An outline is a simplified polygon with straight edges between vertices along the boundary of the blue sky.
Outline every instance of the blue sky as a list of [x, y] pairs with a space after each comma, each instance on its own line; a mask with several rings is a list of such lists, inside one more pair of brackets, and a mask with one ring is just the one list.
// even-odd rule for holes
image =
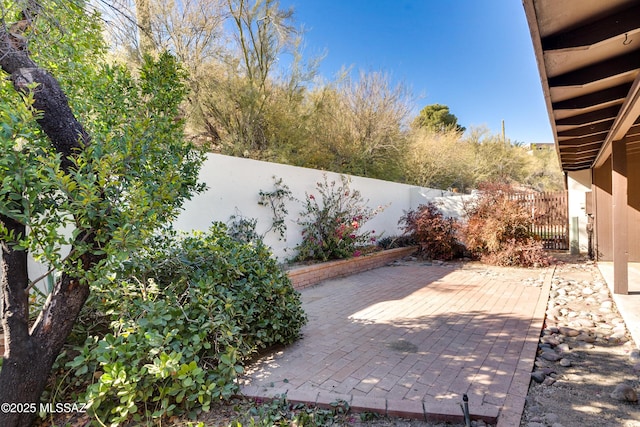
[[295, 22], [306, 28], [304, 54], [306, 58], [326, 52], [326, 56], [320, 67], [320, 74], [330, 80], [342, 66], [352, 66], [355, 71], [383, 71], [389, 73], [394, 81], [401, 81], [410, 87], [417, 98], [417, 111], [427, 105], [437, 103], [447, 105], [458, 118], [459, 123], [467, 128], [485, 126], [493, 133], [501, 133], [501, 120], [505, 121], [506, 135], [513, 141], [526, 142], [554, 142], [543, 96], [529, 31], [522, 4], [517, 0], [281, 0], [281, 7], [293, 6]]

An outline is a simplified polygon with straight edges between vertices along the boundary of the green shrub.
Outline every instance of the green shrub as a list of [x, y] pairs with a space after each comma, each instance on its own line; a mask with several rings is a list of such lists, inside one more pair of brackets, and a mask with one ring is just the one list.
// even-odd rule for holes
[[186, 414], [194, 416], [199, 409], [208, 410], [212, 400], [229, 397], [237, 391], [236, 376], [243, 371], [243, 365], [258, 349], [295, 340], [306, 320], [298, 294], [265, 245], [260, 242], [242, 243], [229, 236], [224, 224], [214, 224], [206, 233], [198, 232], [183, 236], [169, 230], [154, 239], [143, 253], [133, 254], [110, 284], [93, 292], [75, 332], [76, 339], [86, 336], [83, 345], [68, 353], [66, 368], [71, 370], [71, 378], [75, 385], [88, 387], [76, 399], [90, 403], [90, 409], [102, 422], [117, 424], [129, 419], [138, 424], [171, 415]]
[[339, 399], [329, 404], [330, 408], [324, 409], [313, 406], [308, 406], [300, 403], [296, 404], [290, 403], [285, 394], [279, 396], [275, 396], [272, 400], [264, 402], [258, 401], [244, 414], [238, 419], [233, 420], [228, 427], [240, 427], [244, 426], [259, 427], [286, 426], [298, 426], [317, 427], [341, 425], [351, 425], [354, 418], [349, 415], [350, 407], [346, 401]]
[[474, 256], [489, 264], [507, 266], [544, 266], [549, 264], [550, 260], [544, 251], [542, 244], [530, 231], [533, 219], [524, 206], [510, 196], [514, 191], [512, 187], [505, 184], [486, 183], [479, 187], [481, 191], [479, 198], [465, 207], [467, 222], [463, 230], [464, 240], [467, 248]]
[[404, 247], [416, 246], [417, 244], [414, 237], [410, 235], [404, 235], [400, 236], [388, 236], [377, 239], [376, 243], [379, 248], [383, 250], [399, 248]]
[[323, 182], [316, 183], [317, 195], [306, 194], [304, 209], [301, 213], [301, 218], [298, 222], [303, 228], [302, 233], [303, 241], [296, 247], [297, 253], [295, 260], [299, 261], [312, 260], [326, 261], [333, 259], [342, 259], [356, 256], [361, 253], [360, 248], [369, 246], [375, 242], [374, 231], [363, 231], [362, 226], [384, 208], [380, 207], [374, 210], [369, 208], [359, 191], [350, 189], [350, 179], [341, 174], [341, 185], [333, 181], [329, 183], [325, 174]]
[[418, 210], [406, 212], [401, 218], [399, 222], [402, 226], [406, 234], [414, 239], [420, 247], [419, 254], [423, 257], [431, 259], [449, 260], [462, 255], [463, 247], [457, 237], [458, 222], [454, 219], [445, 217], [433, 203], [419, 205]]

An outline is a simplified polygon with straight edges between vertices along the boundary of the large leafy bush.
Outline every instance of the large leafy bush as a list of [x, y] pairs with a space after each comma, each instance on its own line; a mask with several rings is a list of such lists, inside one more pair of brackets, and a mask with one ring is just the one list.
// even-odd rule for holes
[[299, 296], [264, 244], [241, 242], [229, 236], [224, 224], [215, 224], [207, 231], [182, 236], [169, 229], [149, 242], [148, 249], [133, 255], [122, 267], [111, 284], [95, 290], [79, 322], [74, 338], [85, 342], [68, 352], [66, 367], [71, 369], [72, 385], [87, 389], [73, 398], [91, 403], [90, 410], [103, 422], [117, 424], [129, 419], [138, 423], [176, 414], [195, 414], [198, 409], [208, 410], [212, 400], [230, 397], [237, 389], [236, 376], [243, 371], [243, 363], [259, 349], [280, 343], [289, 343], [296, 339], [306, 318], [301, 308]]

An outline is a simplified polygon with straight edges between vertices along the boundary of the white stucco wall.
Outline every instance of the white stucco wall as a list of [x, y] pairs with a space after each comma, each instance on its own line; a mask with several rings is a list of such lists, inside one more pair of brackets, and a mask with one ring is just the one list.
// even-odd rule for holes
[[[588, 250], [588, 243], [587, 226], [588, 218], [586, 214], [586, 193], [591, 191], [591, 170], [583, 170], [568, 172], [567, 180], [568, 194], [568, 209], [570, 232], [570, 243], [572, 246], [577, 239], [580, 252], [585, 254]], [[579, 233], [575, 235], [572, 225], [573, 218], [578, 218], [578, 223]]]
[[[286, 165], [213, 154], [209, 153], [200, 173], [200, 181], [206, 183], [207, 190], [186, 203], [183, 211], [173, 224], [176, 229], [186, 231], [208, 229], [213, 221], [228, 223], [232, 215], [240, 215], [244, 217], [257, 219], [257, 232], [265, 235], [265, 241], [273, 250], [275, 256], [282, 261], [295, 255], [293, 248], [301, 241], [301, 228], [296, 222], [303, 207], [301, 202], [305, 197], [305, 193], [312, 194], [316, 191], [316, 183], [323, 181], [323, 176], [326, 172], [328, 182], [340, 183], [340, 174]], [[380, 206], [386, 206], [384, 210], [365, 225], [364, 230], [374, 230], [377, 236], [396, 236], [402, 234], [397, 222], [404, 213], [430, 201], [438, 200], [446, 203], [447, 198], [453, 196], [454, 202], [449, 203], [443, 211], [446, 215], [459, 216], [455, 209], [461, 205], [459, 195], [441, 190], [413, 186], [369, 178], [351, 176], [350, 188], [359, 191], [365, 200], [369, 200], [368, 206], [374, 209]], [[286, 240], [282, 242], [274, 231], [266, 233], [272, 222], [272, 210], [258, 204], [260, 190], [267, 192], [274, 190], [274, 176], [287, 185], [298, 201], [289, 201], [286, 206], [288, 211]], [[30, 256], [28, 268], [31, 280], [47, 273], [48, 267], [34, 261]], [[41, 289], [46, 290], [46, 280], [40, 282]]]
[[[269, 208], [258, 205], [260, 189], [267, 192], [274, 190], [274, 176], [287, 185], [297, 200], [304, 200], [306, 194], [313, 194], [316, 189], [316, 183], [322, 181], [325, 173], [329, 182], [335, 181], [340, 184], [340, 174], [292, 166], [214, 154], [209, 154], [199, 178], [209, 186], [206, 191], [185, 204], [184, 211], [173, 225], [178, 230], [206, 230], [213, 221], [229, 222], [230, 215], [239, 214], [247, 218], [257, 218], [257, 233], [262, 234], [270, 227], [272, 220], [272, 213]], [[365, 225], [365, 230], [375, 230], [376, 235], [391, 236], [402, 234], [398, 226], [398, 220], [404, 213], [436, 197], [450, 196], [454, 193], [361, 177], [351, 176], [351, 189], [358, 190], [371, 208], [386, 206], [384, 210]], [[293, 249], [301, 240], [301, 229], [296, 222], [303, 207], [301, 202], [289, 201], [286, 206], [288, 211], [286, 241], [280, 241], [276, 233], [270, 232], [265, 235], [265, 241], [273, 250], [278, 259], [285, 259], [294, 255]]]

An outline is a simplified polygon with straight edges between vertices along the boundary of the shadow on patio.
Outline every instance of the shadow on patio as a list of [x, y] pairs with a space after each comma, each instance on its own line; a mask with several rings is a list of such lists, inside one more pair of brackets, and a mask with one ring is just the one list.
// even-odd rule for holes
[[310, 318], [300, 341], [260, 359], [248, 372], [243, 381], [243, 392], [250, 396], [268, 397], [287, 392], [289, 400], [310, 403], [327, 404], [338, 399], [347, 400], [354, 411], [363, 410], [399, 416], [459, 422], [463, 417], [459, 404], [468, 393], [472, 417], [494, 423], [499, 419], [519, 419], [524, 404], [547, 300], [551, 271], [504, 268], [490, 268], [473, 264], [438, 266], [410, 263], [400, 266], [383, 268], [328, 282], [302, 291], [303, 305]]

